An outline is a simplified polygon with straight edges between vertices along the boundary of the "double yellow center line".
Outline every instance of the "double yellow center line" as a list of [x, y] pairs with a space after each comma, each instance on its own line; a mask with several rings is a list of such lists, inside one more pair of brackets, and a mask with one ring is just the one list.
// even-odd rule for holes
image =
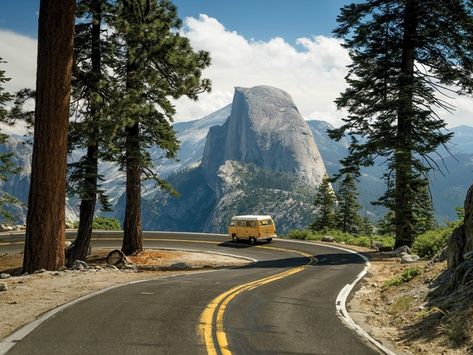
[[[243, 292], [252, 290], [260, 286], [279, 280], [297, 273], [305, 269], [306, 266], [315, 263], [316, 259], [311, 255], [303, 252], [280, 248], [261, 246], [257, 248], [263, 248], [287, 252], [291, 252], [300, 254], [308, 258], [308, 263], [268, 277], [260, 279], [241, 285], [236, 286], [218, 296], [209, 303], [200, 316], [199, 327], [198, 331], [206, 348], [208, 355], [215, 355], [219, 354], [226, 355], [231, 355], [226, 334], [223, 325], [223, 320], [225, 311], [228, 305], [232, 300]], [[215, 333], [215, 342], [214, 340]]]

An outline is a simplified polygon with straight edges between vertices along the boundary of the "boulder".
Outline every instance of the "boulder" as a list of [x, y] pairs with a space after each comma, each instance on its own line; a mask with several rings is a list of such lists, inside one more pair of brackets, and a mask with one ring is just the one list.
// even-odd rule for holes
[[11, 275], [7, 273], [0, 273], [0, 279], [6, 279], [11, 277]]
[[8, 291], [8, 286], [6, 282], [0, 282], [0, 292], [3, 291]]
[[404, 245], [404, 246], [399, 247], [394, 250], [386, 252], [384, 252], [384, 254], [389, 256], [396, 257], [400, 257], [404, 254], [410, 254], [411, 252], [410, 248], [408, 246]]
[[420, 259], [420, 257], [419, 256], [414, 254], [409, 254], [405, 253], [401, 255], [401, 261], [400, 259], [401, 264], [409, 263], [413, 263], [419, 261]]
[[12, 226], [4, 224], [0, 224], [0, 232], [5, 232], [12, 231], [15, 229]]
[[86, 262], [79, 260], [75, 260], [72, 267], [70, 268], [73, 270], [85, 270], [89, 268], [88, 264]]
[[333, 242], [335, 241], [333, 237], [329, 236], [323, 236], [321, 240], [321, 241], [326, 242]]
[[175, 263], [171, 265], [170, 265], [169, 269], [172, 270], [186, 270], [191, 268], [190, 266], [183, 262], [177, 262], [179, 263]]
[[112, 265], [118, 268], [124, 268], [127, 264], [128, 266], [129, 262], [126, 256], [121, 250], [116, 249], [109, 253], [106, 259], [107, 264]]

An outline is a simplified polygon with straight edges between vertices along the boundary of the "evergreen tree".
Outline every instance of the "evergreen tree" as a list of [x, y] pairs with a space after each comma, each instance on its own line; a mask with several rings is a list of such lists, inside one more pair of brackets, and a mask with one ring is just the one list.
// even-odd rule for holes
[[378, 223], [377, 230], [378, 228], [378, 233], [382, 235], [390, 235], [394, 236], [395, 234], [394, 213], [393, 211], [388, 211]]
[[423, 186], [419, 191], [413, 204], [414, 226], [414, 236], [417, 236], [435, 228], [436, 226], [436, 222], [432, 202], [431, 196], [428, 187], [428, 181], [425, 181]]
[[317, 231], [334, 228], [336, 224], [335, 207], [336, 209], [336, 196], [331, 186], [329, 177], [325, 176], [316, 191], [314, 204], [317, 209], [317, 214], [315, 219], [311, 227], [312, 230]]
[[73, 57], [75, 0], [40, 0], [38, 40], [38, 51], [33, 150], [31, 168], [31, 178], [28, 202], [27, 225], [24, 251], [23, 272], [31, 273], [39, 269], [54, 270], [64, 265], [65, 213], [66, 170], [67, 166], [67, 138]]
[[361, 234], [367, 236], [372, 236], [374, 233], [374, 227], [369, 218], [367, 214], [365, 213], [361, 219]]
[[103, 210], [110, 210], [108, 199], [99, 182], [101, 177], [98, 173], [98, 165], [100, 149], [107, 149], [107, 143], [111, 141], [114, 129], [109, 116], [110, 109], [117, 99], [114, 95], [114, 81], [110, 74], [114, 58], [112, 48], [109, 42], [109, 31], [102, 28], [106, 21], [112, 14], [113, 7], [109, 0], [80, 0], [77, 5], [77, 22], [75, 28], [75, 64], [73, 76], [72, 107], [77, 120], [70, 125], [69, 134], [69, 151], [81, 148], [85, 149], [87, 154], [78, 161], [69, 164], [68, 190], [70, 194], [78, 195], [81, 200], [77, 237], [70, 247], [66, 256], [68, 260], [69, 265], [76, 260], [85, 260], [91, 239], [93, 218], [95, 213], [97, 197]]
[[377, 156], [387, 160], [387, 172], [385, 176], [389, 188], [379, 202], [394, 212], [396, 246], [412, 244], [415, 233], [415, 221], [414, 204], [419, 193], [423, 189], [426, 173], [437, 165], [429, 155], [450, 139], [452, 133], [446, 133], [445, 123], [435, 111], [439, 109], [453, 110], [451, 106], [436, 93], [447, 93], [453, 85], [469, 91], [472, 86], [473, 60], [471, 34], [472, 16], [464, 1], [458, 0], [367, 0], [344, 6], [337, 20], [339, 25], [335, 32], [338, 37], [344, 39], [344, 46], [349, 49], [352, 61], [346, 79], [349, 86], [336, 101], [338, 108], [346, 108], [349, 114], [341, 128], [330, 131], [331, 138], [339, 140], [347, 133], [352, 138], [348, 155], [343, 161], [342, 173], [359, 174], [359, 166], [371, 166]]
[[358, 234], [360, 227], [361, 219], [358, 213], [360, 206], [357, 200], [358, 196], [357, 187], [357, 183], [351, 174], [346, 173], [340, 183], [339, 190], [337, 194], [338, 203], [336, 223], [337, 228], [344, 232], [354, 234]]
[[[13, 95], [5, 91], [4, 86], [10, 79], [10, 78], [5, 77], [5, 71], [0, 69], [0, 122], [6, 123], [10, 123], [9, 115], [10, 115], [9, 111], [5, 107], [7, 103], [13, 100]], [[4, 182], [7, 181], [9, 175], [14, 174], [18, 172], [18, 167], [16, 167], [13, 161], [14, 153], [12, 152], [7, 152], [5, 153], [0, 153], [0, 181]], [[13, 196], [4, 191], [0, 191], [0, 221], [12, 221], [13, 217], [10, 212], [9, 207], [20, 204], [20, 201]], [[0, 144], [5, 144], [8, 140], [8, 135], [0, 132]], [[5, 63], [0, 57], [0, 64]]]
[[127, 255], [142, 251], [141, 198], [141, 181], [142, 174], [155, 180], [159, 187], [169, 188], [168, 184], [160, 178], [154, 169], [148, 149], [153, 145], [160, 147], [168, 158], [175, 158], [179, 145], [175, 133], [171, 125], [175, 110], [170, 98], [176, 99], [184, 95], [197, 101], [198, 94], [210, 90], [210, 80], [201, 79], [201, 71], [210, 64], [208, 52], [193, 52], [188, 39], [181, 36], [178, 30], [181, 24], [175, 6], [168, 0], [118, 0], [117, 14], [113, 23], [117, 56], [121, 59], [114, 70], [120, 80], [121, 98], [121, 105], [117, 105], [116, 112], [124, 128], [116, 137], [115, 142], [119, 152], [125, 152], [117, 157], [126, 170], [126, 204], [125, 209], [123, 251]]

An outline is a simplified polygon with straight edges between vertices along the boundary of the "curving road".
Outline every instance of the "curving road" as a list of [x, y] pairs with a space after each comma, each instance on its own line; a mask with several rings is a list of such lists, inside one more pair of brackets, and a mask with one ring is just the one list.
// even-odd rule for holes
[[[268, 245], [253, 246], [242, 243], [235, 244], [228, 241], [228, 236], [212, 234], [170, 233], [147, 232], [145, 236], [145, 248], [176, 248], [217, 252], [252, 258], [257, 262], [244, 267], [214, 271], [192, 272], [173, 277], [165, 277], [115, 288], [76, 303], [57, 313], [26, 334], [14, 334], [0, 343], [0, 352], [13, 344], [7, 354], [249, 354], [379, 354], [375, 349], [342, 323], [336, 314], [335, 305], [337, 296], [342, 288], [356, 277], [364, 267], [364, 261], [360, 256], [341, 250], [312, 243], [278, 240]], [[120, 243], [116, 233], [95, 233], [94, 246], [112, 246]], [[0, 249], [6, 251], [21, 247], [21, 236], [0, 239]]]

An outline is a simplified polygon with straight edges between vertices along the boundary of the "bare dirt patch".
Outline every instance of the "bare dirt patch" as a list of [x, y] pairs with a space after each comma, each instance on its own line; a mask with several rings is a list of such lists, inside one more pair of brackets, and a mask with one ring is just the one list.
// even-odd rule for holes
[[[446, 263], [430, 264], [424, 260], [411, 264], [400, 264], [399, 259], [386, 257], [381, 253], [370, 252], [371, 264], [367, 276], [362, 280], [361, 285], [349, 302], [348, 309], [353, 319], [373, 337], [398, 354], [472, 354], [473, 350], [471, 346], [471, 328], [472, 312], [471, 303], [467, 304], [456, 298], [449, 300], [458, 306], [456, 313], [447, 314], [447, 311], [440, 309], [438, 301], [432, 301], [432, 291], [436, 288], [436, 283], [446, 268]], [[412, 280], [405, 282], [398, 281], [400, 275], [409, 273], [409, 269], [419, 271], [419, 275], [415, 276]]]
[[[99, 249], [94, 251], [87, 261], [91, 268], [82, 270], [69, 270], [54, 272], [47, 271], [30, 275], [12, 277], [0, 280], [7, 284], [8, 291], [0, 292], [0, 340], [23, 325], [31, 322], [39, 316], [49, 310], [80, 297], [104, 288], [133, 281], [150, 279], [189, 271], [153, 271], [108, 269], [105, 265], [105, 258], [112, 249]], [[137, 256], [128, 258], [132, 263], [146, 266], [169, 267], [177, 263], [185, 263], [190, 271], [204, 268], [215, 268], [246, 265], [248, 261], [233, 257], [207, 253], [166, 250], [147, 250]], [[12, 275], [20, 275], [23, 256], [19, 253], [0, 256], [0, 273], [8, 273]]]

